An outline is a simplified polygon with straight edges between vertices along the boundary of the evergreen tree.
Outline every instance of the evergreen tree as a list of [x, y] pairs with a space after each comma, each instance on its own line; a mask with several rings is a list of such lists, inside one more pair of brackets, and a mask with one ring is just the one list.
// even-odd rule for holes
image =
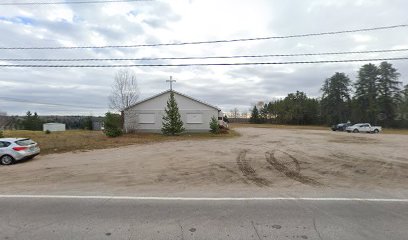
[[341, 122], [345, 122], [350, 119], [350, 99], [350, 79], [343, 73], [336, 72], [333, 76], [325, 80], [321, 90], [323, 92], [321, 102], [322, 114], [323, 112], [325, 122], [329, 124], [336, 124]]
[[[405, 85], [403, 90], [401, 90], [401, 94], [400, 94], [402, 98], [401, 101], [402, 104], [407, 106], [408, 107], [408, 84], [406, 85]], [[406, 109], [408, 110], [408, 108]]]
[[43, 122], [42, 121], [39, 117], [36, 111], [32, 117], [33, 127], [32, 131], [33, 130], [36, 131], [40, 131], [42, 130], [42, 126]]
[[400, 120], [399, 121], [398, 127], [401, 127], [408, 128], [408, 84], [406, 85], [405, 85], [403, 90], [402, 90], [400, 94], [401, 96], [401, 100], [399, 104], [397, 116], [396, 120]]
[[260, 123], [261, 121], [260, 122], [260, 117], [258, 109], [256, 106], [257, 105], [255, 105], [252, 110], [251, 115], [249, 122], [252, 123]]
[[320, 102], [316, 99], [307, 97], [307, 95], [303, 92], [298, 91], [295, 93], [291, 93], [286, 97], [282, 100], [278, 100], [268, 103], [268, 111], [271, 115], [271, 119], [276, 123], [281, 124], [320, 124]]
[[397, 105], [400, 100], [400, 86], [403, 82], [397, 81], [400, 75], [395, 68], [391, 64], [386, 62], [382, 62], [379, 67], [378, 90], [378, 110], [381, 115], [380, 119], [380, 123], [385, 126], [389, 126], [393, 125], [393, 124], [397, 109]]
[[32, 130], [33, 128], [33, 120], [32, 113], [29, 111], [27, 111], [26, 115], [22, 121], [21, 124], [23, 129], [26, 130]]
[[171, 91], [169, 100], [167, 102], [167, 106], [165, 110], [165, 114], [163, 117], [162, 128], [161, 130], [163, 134], [168, 135], [177, 135], [181, 133], [185, 130], [183, 126], [183, 122], [182, 122], [177, 103], [175, 99], [173, 91]]
[[265, 103], [262, 108], [261, 108], [259, 112], [260, 114], [260, 122], [264, 123], [267, 122], [269, 118], [268, 117], [268, 105], [269, 104]]
[[29, 110], [26, 114], [26, 115], [21, 123], [23, 129], [26, 130], [37, 131], [41, 131], [42, 129], [42, 125], [43, 123], [36, 112], [33, 115]]
[[378, 113], [377, 97], [378, 91], [377, 84], [379, 77], [379, 69], [375, 65], [370, 63], [362, 66], [358, 73], [358, 78], [355, 84], [354, 83], [355, 88], [354, 105], [354, 109], [353, 117], [355, 121], [360, 122], [369, 122], [376, 125]]
[[269, 102], [267, 105], [267, 109], [268, 121], [270, 123], [272, 123], [273, 118], [277, 117], [276, 116], [276, 111], [275, 106], [273, 102]]
[[219, 133], [220, 129], [219, 124], [217, 118], [213, 116], [211, 119], [210, 124], [210, 128], [211, 130], [209, 131], [215, 134]]

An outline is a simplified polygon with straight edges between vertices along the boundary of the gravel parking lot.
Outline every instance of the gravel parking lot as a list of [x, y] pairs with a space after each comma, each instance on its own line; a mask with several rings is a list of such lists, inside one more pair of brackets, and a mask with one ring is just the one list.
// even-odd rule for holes
[[293, 195], [306, 193], [341, 193], [345, 195], [357, 192], [373, 193], [385, 196], [389, 194], [401, 196], [407, 195], [408, 173], [408, 136], [389, 134], [355, 134], [317, 130], [250, 128], [238, 128], [237, 131], [243, 136], [230, 139], [168, 142], [129, 146], [120, 148], [97, 150], [85, 152], [54, 154], [38, 157], [32, 160], [10, 166], [0, 166], [0, 194], [108, 194], [181, 196], [186, 195], [214, 196], [225, 194], [237, 196], [268, 195]]

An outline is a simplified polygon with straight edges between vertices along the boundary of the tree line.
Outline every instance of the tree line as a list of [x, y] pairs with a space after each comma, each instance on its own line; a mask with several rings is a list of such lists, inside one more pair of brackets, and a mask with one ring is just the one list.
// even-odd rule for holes
[[326, 79], [321, 88], [322, 96], [319, 98], [310, 98], [303, 92], [298, 91], [294, 93], [290, 93], [283, 99], [271, 101], [260, 106], [255, 105], [252, 109], [250, 123], [269, 123], [286, 124], [309, 125], [330, 125], [338, 123], [350, 121], [354, 123], [359, 122], [366, 122], [381, 125], [385, 127], [402, 128], [408, 128], [408, 84], [403, 87], [397, 69], [387, 62], [381, 62], [378, 66], [374, 64], [366, 64], [360, 67], [358, 71], [357, 78], [354, 82], [344, 73], [337, 72], [332, 76]]
[[50, 116], [40, 116], [35, 112], [28, 111], [24, 117], [18, 118], [13, 119], [14, 123], [13, 125], [16, 129], [36, 131], [43, 131], [43, 124], [49, 122], [55, 122], [64, 123], [67, 129], [76, 129], [93, 130], [93, 116], [54, 116], [56, 117]]

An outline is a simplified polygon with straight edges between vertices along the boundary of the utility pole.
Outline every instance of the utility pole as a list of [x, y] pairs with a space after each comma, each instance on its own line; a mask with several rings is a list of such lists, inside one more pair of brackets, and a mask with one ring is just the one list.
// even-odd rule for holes
[[170, 89], [172, 92], [172, 83], [177, 81], [175, 80], [173, 80], [172, 77], [171, 75], [169, 80], [167, 80], [165, 81], [170, 83]]

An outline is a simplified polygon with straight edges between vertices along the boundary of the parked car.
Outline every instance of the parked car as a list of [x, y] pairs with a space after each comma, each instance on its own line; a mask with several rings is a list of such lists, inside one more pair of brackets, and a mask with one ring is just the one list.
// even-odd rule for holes
[[350, 124], [352, 123], [340, 123], [336, 125], [332, 125], [331, 129], [334, 131], [346, 131], [346, 128], [352, 125]]
[[12, 164], [16, 161], [24, 160], [33, 158], [40, 153], [40, 149], [37, 143], [30, 139], [26, 138], [0, 138], [0, 164], [4, 165], [8, 165]]
[[381, 126], [372, 126], [368, 123], [357, 123], [359, 124], [355, 124], [346, 128], [346, 131], [349, 132], [357, 133], [360, 132], [374, 133], [378, 133], [383, 130]]

